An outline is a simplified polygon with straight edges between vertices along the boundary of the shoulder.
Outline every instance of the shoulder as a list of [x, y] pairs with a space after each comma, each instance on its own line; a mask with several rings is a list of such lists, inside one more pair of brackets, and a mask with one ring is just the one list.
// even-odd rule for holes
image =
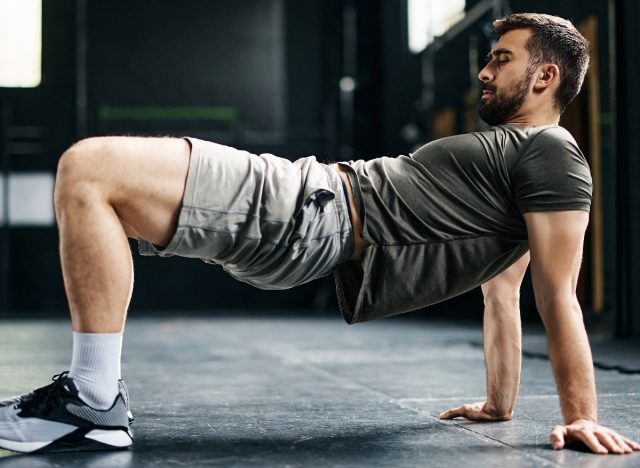
[[555, 149], [564, 148], [579, 149], [575, 140], [569, 131], [560, 126], [547, 126], [549, 127], [532, 128], [528, 133], [528, 138], [530, 146], [546, 149]]
[[576, 165], [588, 168], [587, 160], [570, 132], [564, 128], [559, 126], [548, 126], [550, 127], [531, 128], [527, 133], [527, 140], [523, 145], [518, 158], [518, 163], [523, 164], [531, 163], [538, 164], [567, 165], [574, 166]]
[[536, 211], [589, 210], [592, 191], [592, 179], [587, 161], [570, 133], [562, 127], [555, 126], [536, 129], [530, 133], [527, 143], [518, 155], [511, 174], [516, 198], [521, 212]]
[[453, 146], [468, 144], [472, 144], [476, 139], [474, 136], [474, 133], [465, 133], [444, 137], [438, 138], [427, 143], [422, 146], [416, 150], [413, 154], [423, 151], [436, 148], [447, 148]]
[[558, 126], [545, 127], [532, 129], [528, 134], [527, 140], [520, 153], [516, 167], [520, 166], [533, 164], [535, 166], [544, 165], [549, 168], [556, 167], [581, 167], [588, 171], [588, 162], [572, 135], [565, 128]]
[[425, 159], [432, 161], [439, 156], [446, 157], [453, 155], [459, 155], [471, 153], [475, 153], [483, 148], [483, 144], [476, 133], [466, 133], [440, 138], [432, 141], [422, 146], [413, 152], [409, 154], [410, 157], [418, 160]]

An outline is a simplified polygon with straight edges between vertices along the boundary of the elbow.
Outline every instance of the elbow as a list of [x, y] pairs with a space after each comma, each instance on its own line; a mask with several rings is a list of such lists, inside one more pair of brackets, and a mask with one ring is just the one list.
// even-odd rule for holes
[[484, 305], [486, 311], [499, 311], [519, 313], [520, 290], [517, 288], [494, 287], [488, 288], [483, 287]]
[[505, 313], [509, 314], [513, 313], [519, 315], [519, 295], [511, 297], [485, 298], [484, 303], [485, 311], [492, 311]]

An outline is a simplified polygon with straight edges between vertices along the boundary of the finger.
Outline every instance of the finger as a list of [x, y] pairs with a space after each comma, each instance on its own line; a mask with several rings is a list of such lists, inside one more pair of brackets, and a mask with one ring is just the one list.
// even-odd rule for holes
[[631, 446], [633, 450], [640, 451], [640, 444], [639, 444], [636, 442], [623, 436], [622, 435], [623, 440], [629, 445]]
[[612, 431], [611, 436], [615, 441], [622, 449], [624, 453], [631, 453], [633, 450], [632, 446], [626, 442], [624, 438], [614, 431]]
[[633, 446], [626, 441], [624, 437], [623, 437], [615, 431], [610, 431], [609, 434], [616, 442], [622, 449], [625, 453], [629, 453], [633, 452]]
[[439, 417], [441, 419], [451, 419], [463, 415], [463, 406], [459, 406], [461, 407], [452, 408], [440, 414]]
[[624, 449], [617, 443], [611, 435], [604, 432], [596, 431], [594, 434], [599, 441], [608, 451], [619, 454], [624, 453]]
[[553, 450], [559, 450], [563, 448], [565, 443], [565, 428], [559, 425], [554, 427], [550, 435], [550, 439]]
[[603, 454], [607, 454], [608, 452], [607, 448], [600, 443], [595, 435], [591, 431], [581, 430], [573, 430], [568, 432], [568, 436], [570, 436], [574, 439], [578, 439], [587, 445], [594, 453]]

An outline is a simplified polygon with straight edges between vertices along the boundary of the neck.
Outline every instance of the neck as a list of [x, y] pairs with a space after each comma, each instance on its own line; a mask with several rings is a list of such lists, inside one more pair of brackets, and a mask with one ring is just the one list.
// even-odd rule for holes
[[518, 118], [510, 119], [505, 123], [521, 127], [537, 127], [551, 125], [559, 125], [559, 117], [554, 118], [546, 118], [524, 119]]
[[560, 115], [550, 103], [539, 103], [536, 105], [531, 105], [534, 103], [530, 103], [522, 107], [520, 111], [506, 121], [505, 123], [522, 127], [535, 127], [551, 125], [559, 125]]

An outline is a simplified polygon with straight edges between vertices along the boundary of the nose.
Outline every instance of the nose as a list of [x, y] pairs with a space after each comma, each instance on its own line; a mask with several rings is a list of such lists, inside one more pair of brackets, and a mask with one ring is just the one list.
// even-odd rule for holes
[[492, 81], [493, 77], [493, 75], [490, 71], [489, 66], [491, 64], [486, 64], [483, 68], [478, 74], [478, 79], [483, 82], [488, 82]]

